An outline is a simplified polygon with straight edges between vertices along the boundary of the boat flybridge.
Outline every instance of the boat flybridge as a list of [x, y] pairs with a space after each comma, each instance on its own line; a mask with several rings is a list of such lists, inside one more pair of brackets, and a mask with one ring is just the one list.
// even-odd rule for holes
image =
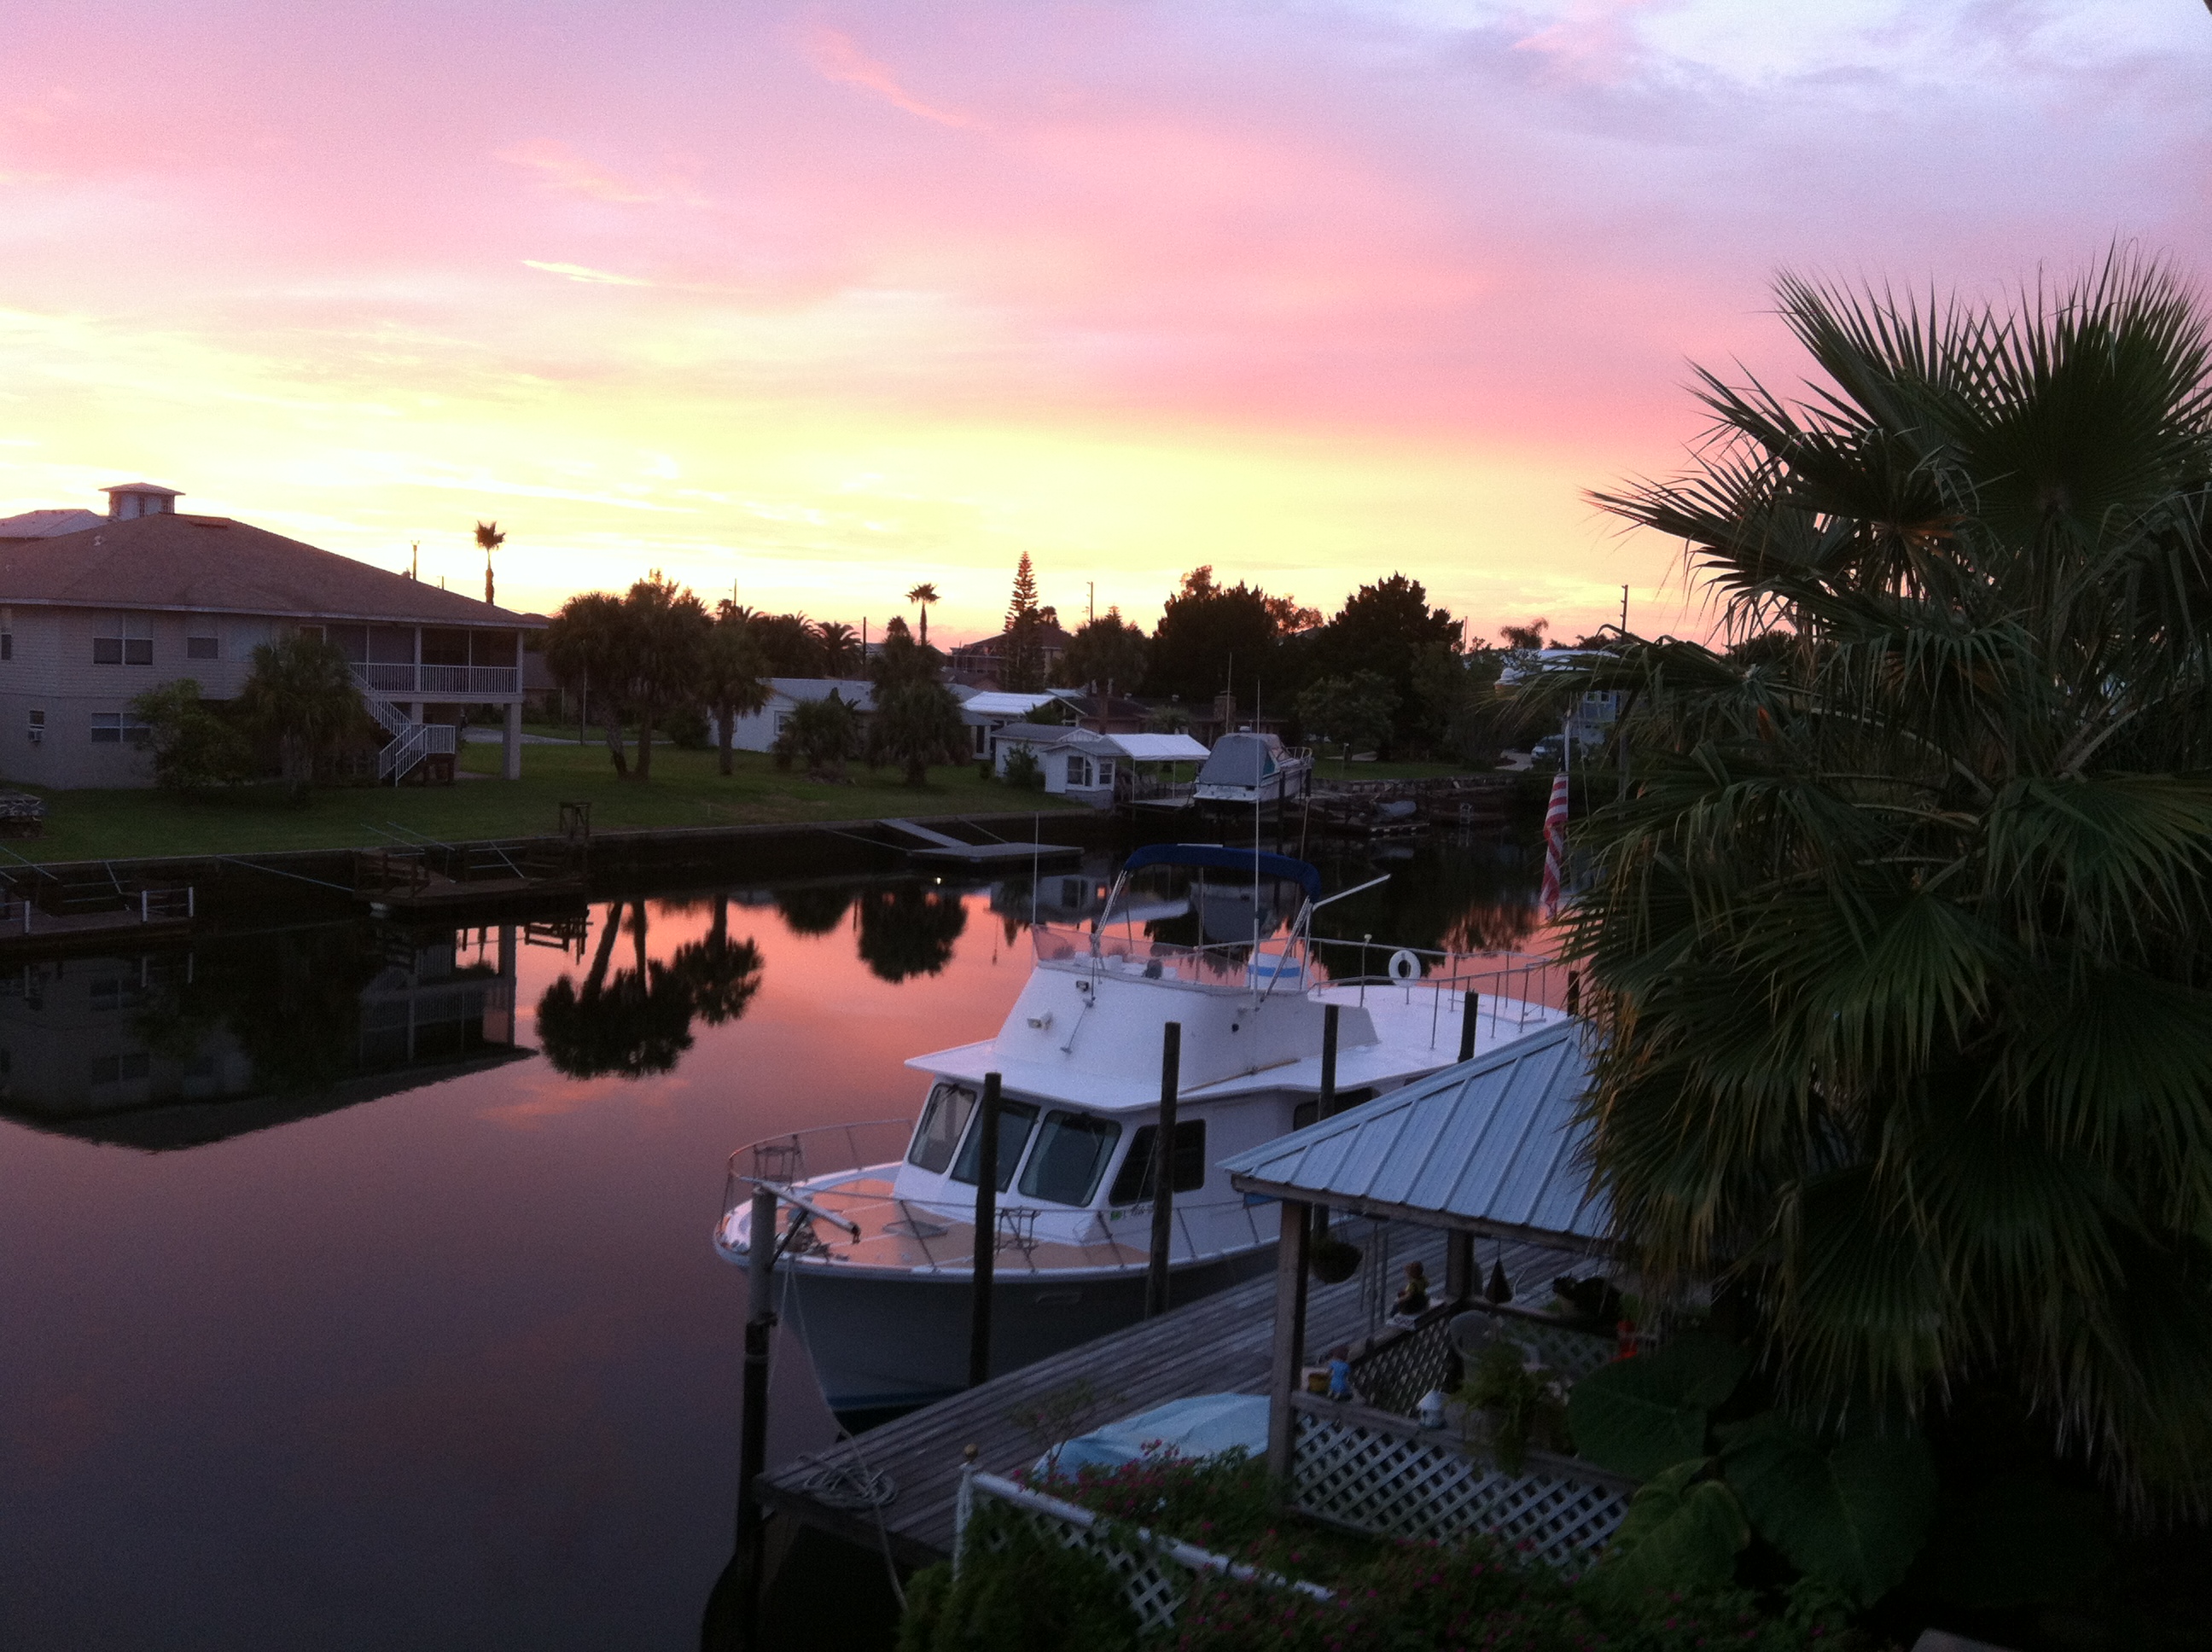
[[[779, 1194], [785, 1317], [806, 1342], [829, 1400], [840, 1410], [912, 1403], [962, 1387], [966, 1378], [979, 1161], [978, 1116], [986, 1074], [1000, 1075], [993, 1300], [994, 1370], [1008, 1370], [1135, 1321], [1144, 1311], [1166, 1027], [1181, 1026], [1176, 1114], [1170, 1147], [1172, 1298], [1185, 1303], [1271, 1266], [1279, 1209], [1231, 1191], [1218, 1162], [1313, 1121], [1324, 1088], [1324, 1017], [1338, 1010], [1333, 1105], [1341, 1109], [1456, 1061], [1469, 1018], [1479, 1053], [1560, 1020], [1551, 963], [1511, 954], [1467, 955], [1316, 938], [1321, 875], [1308, 863], [1248, 848], [1160, 844], [1131, 854], [1096, 920], [1033, 925], [1034, 970], [996, 1037], [909, 1059], [929, 1083], [919, 1118], [819, 1128], [755, 1144], [733, 1154], [716, 1248], [732, 1261], [748, 1254], [752, 1191], [767, 1183]], [[1155, 865], [1195, 875], [1186, 895], [1139, 901], [1130, 893], [1131, 877]], [[1200, 918], [1198, 944], [1170, 944], [1143, 932], [1183, 914]], [[1259, 893], [1263, 882], [1291, 889], [1295, 915], [1282, 923]], [[1225, 913], [1242, 914], [1253, 927], [1242, 939], [1210, 940]]]

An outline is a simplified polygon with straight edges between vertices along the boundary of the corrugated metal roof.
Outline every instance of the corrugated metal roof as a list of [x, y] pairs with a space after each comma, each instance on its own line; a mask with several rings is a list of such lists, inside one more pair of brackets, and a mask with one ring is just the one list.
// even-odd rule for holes
[[1474, 1060], [1452, 1066], [1338, 1115], [1223, 1161], [1239, 1190], [1385, 1215], [1435, 1216], [1438, 1224], [1599, 1248], [1606, 1244], [1610, 1209], [1602, 1193], [1593, 1195], [1579, 1154], [1588, 1133], [1575, 1121], [1576, 1108], [1589, 1081], [1583, 1023], [1569, 1022], [1540, 1031]]
[[1121, 733], [1110, 737], [1129, 759], [1140, 762], [1203, 760], [1209, 755], [1206, 745], [1186, 733]]

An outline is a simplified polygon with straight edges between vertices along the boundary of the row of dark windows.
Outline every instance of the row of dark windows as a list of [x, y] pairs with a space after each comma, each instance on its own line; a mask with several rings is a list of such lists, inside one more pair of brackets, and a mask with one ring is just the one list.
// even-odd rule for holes
[[[154, 663], [153, 645], [151, 638], [95, 638], [93, 661], [95, 665], [149, 665]], [[221, 659], [219, 639], [214, 636], [193, 636], [186, 638], [185, 658], [195, 660], [214, 660]], [[14, 653], [12, 633], [0, 632], [0, 662], [13, 660]]]

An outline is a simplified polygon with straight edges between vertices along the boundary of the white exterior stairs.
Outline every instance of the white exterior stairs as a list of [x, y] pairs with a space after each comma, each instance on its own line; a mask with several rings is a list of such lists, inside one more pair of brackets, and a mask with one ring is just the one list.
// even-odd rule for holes
[[398, 705], [372, 685], [367, 675], [356, 666], [353, 675], [365, 707], [391, 737], [377, 753], [377, 781], [398, 786], [428, 756], [455, 754], [458, 744], [456, 727], [449, 724], [414, 722]]

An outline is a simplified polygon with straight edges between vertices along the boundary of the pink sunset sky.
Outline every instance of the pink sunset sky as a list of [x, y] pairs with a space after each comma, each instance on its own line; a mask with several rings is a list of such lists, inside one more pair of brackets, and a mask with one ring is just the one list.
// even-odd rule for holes
[[660, 567], [702, 592], [879, 627], [918, 579], [940, 588], [932, 631], [961, 639], [994, 629], [1022, 550], [1063, 616], [1114, 604], [1148, 625], [1181, 571], [1202, 562], [1332, 610], [1352, 585], [1403, 568], [1482, 632], [1539, 613], [1571, 634], [1613, 616], [1626, 582], [1639, 629], [1702, 629], [1670, 544], [1617, 534], [1582, 490], [1677, 466], [1701, 422], [1684, 388], [1690, 360], [1788, 378], [1796, 369], [1766, 299], [1777, 268], [1980, 292], [2091, 262], [2119, 237], [2212, 271], [2212, 21], [2201, 0], [2089, 5], [1595, 0], [810, 5], [703, 3], [9, 1], [0, 37], [0, 510], [94, 502], [100, 484], [144, 477], [185, 489], [185, 508], [234, 515], [394, 568], [419, 540], [423, 573], [480, 591], [472, 523], [501, 523], [501, 599], [535, 609]]

